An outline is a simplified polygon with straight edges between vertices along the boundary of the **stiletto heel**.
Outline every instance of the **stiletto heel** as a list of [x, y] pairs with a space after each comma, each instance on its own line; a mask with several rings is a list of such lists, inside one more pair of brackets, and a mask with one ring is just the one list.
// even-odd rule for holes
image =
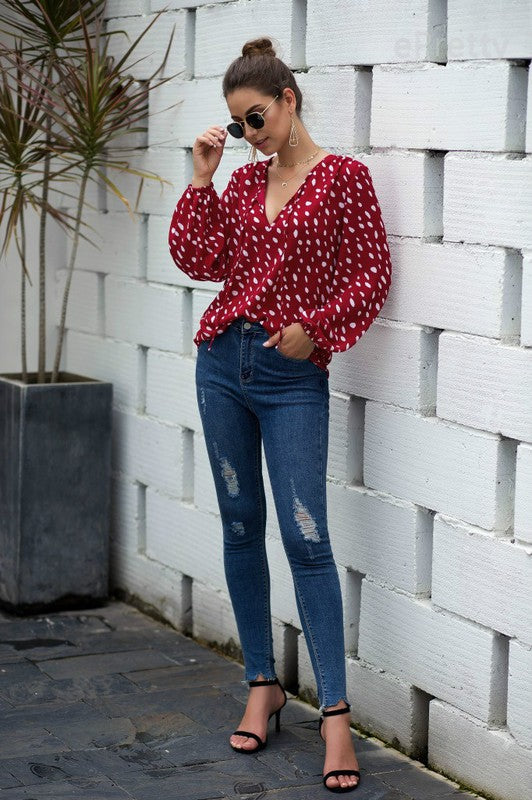
[[[331, 770], [323, 776], [323, 782], [326, 788], [331, 792], [340, 793], [351, 791], [357, 788], [360, 784], [360, 774], [359, 770], [351, 769], [338, 769], [336, 770]], [[326, 782], [329, 777], [337, 777], [340, 775], [353, 775], [359, 778], [355, 785], [343, 787], [329, 787]], [[324, 742], [321, 730], [324, 719], [327, 716], [331, 716], [350, 712], [351, 707], [348, 703], [346, 707], [327, 711], [326, 710], [322, 711], [322, 715], [319, 719], [319, 724], [318, 728], [320, 736]]]
[[275, 712], [276, 716], [276, 729], [275, 727], [276, 732], [280, 732], [280, 710], [279, 710]]
[[[267, 721], [275, 714], [276, 718], [276, 723], [275, 728], [276, 732], [280, 732], [280, 714], [282, 709], [287, 702], [287, 697], [286, 692], [280, 683], [277, 677], [273, 679], [254, 681], [250, 681], [248, 686], [258, 686], [279, 684], [284, 694], [284, 701], [281, 707], [270, 714]], [[242, 730], [235, 730], [232, 735], [241, 735], [253, 738], [258, 742], [258, 746], [252, 749], [235, 746], [230, 741], [230, 746], [236, 751], [240, 753], [254, 753], [265, 748], [267, 744], [268, 736], [263, 742], [257, 734]]]

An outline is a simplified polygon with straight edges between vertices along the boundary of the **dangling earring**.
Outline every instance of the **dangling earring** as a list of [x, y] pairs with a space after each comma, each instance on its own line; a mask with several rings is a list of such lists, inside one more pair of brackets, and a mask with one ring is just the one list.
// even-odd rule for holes
[[250, 162], [254, 163], [258, 161], [257, 154], [257, 150], [255, 146], [256, 145], [252, 145], [249, 152], [248, 157], [248, 162]]
[[299, 142], [298, 136], [297, 134], [297, 130], [294, 123], [293, 119], [292, 117], [291, 125], [290, 134], [288, 142], [289, 146], [296, 147]]

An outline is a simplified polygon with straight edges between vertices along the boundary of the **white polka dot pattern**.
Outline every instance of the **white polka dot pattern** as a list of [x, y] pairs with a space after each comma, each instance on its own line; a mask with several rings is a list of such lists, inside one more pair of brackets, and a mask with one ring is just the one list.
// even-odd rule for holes
[[392, 269], [385, 228], [369, 170], [363, 163], [347, 156], [328, 154], [306, 176], [304, 181], [271, 224], [265, 215], [267, 169], [273, 158], [243, 165], [234, 171], [224, 192], [219, 198], [212, 181], [205, 187], [187, 186], [173, 213], [169, 234], [170, 253], [177, 267], [195, 280], [225, 281], [224, 286], [205, 311], [194, 339], [196, 345], [219, 334], [238, 316], [261, 322], [270, 334], [294, 322], [299, 322], [316, 346], [308, 358], [326, 372], [333, 353], [347, 350], [357, 342], [375, 319], [385, 301], [391, 282]]

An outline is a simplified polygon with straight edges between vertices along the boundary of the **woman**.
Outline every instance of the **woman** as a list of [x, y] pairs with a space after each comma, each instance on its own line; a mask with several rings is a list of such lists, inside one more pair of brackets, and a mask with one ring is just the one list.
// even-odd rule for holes
[[[196, 377], [197, 398], [223, 526], [224, 568], [244, 657], [248, 702], [238, 730], [229, 738], [232, 748], [247, 754], [265, 746], [269, 718], [276, 713], [276, 725], [287, 697], [275, 674], [270, 609], [270, 579], [265, 546], [266, 508], [260, 448], [263, 444], [284, 549], [290, 565], [298, 610], [316, 680], [321, 713], [319, 731], [326, 744], [323, 783], [332, 792], [356, 789], [360, 775], [350, 732], [346, 684], [341, 589], [327, 529], [326, 487], [329, 411], [328, 365], [333, 353], [348, 350], [364, 334], [384, 304], [391, 280], [391, 265], [383, 220], [367, 166], [350, 157], [331, 154], [315, 143], [300, 120], [301, 94], [290, 68], [275, 56], [270, 39], [262, 38], [244, 44], [242, 55], [230, 64], [223, 79], [223, 92], [233, 121], [226, 128], [214, 124], [196, 138], [193, 147], [193, 178], [176, 205], [169, 232], [170, 253], [177, 266], [195, 280], [225, 281], [224, 286], [205, 311], [193, 341], [197, 346]], [[251, 161], [235, 170], [220, 198], [211, 180], [221, 160], [228, 133], [252, 144]], [[257, 162], [256, 147], [270, 157]]]

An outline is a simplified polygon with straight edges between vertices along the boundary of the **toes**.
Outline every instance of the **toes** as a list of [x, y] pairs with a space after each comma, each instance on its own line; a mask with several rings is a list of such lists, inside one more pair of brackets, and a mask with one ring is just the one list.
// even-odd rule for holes
[[234, 746], [239, 748], [248, 750], [250, 749], [254, 749], [255, 745], [256, 745], [255, 740], [249, 737], [244, 737], [240, 736], [235, 739], [230, 739], [230, 743]]
[[234, 746], [238, 747], [242, 747], [243, 743], [248, 740], [246, 739], [248, 738], [237, 736], [239, 737], [232, 738], [230, 739], [230, 743]]
[[[330, 787], [330, 788], [345, 787], [349, 785], [355, 785], [358, 783], [358, 779], [356, 776], [346, 775], [340, 775], [338, 776], [332, 776], [326, 780], [326, 785]], [[330, 783], [330, 781], [334, 781], [334, 783]]]

